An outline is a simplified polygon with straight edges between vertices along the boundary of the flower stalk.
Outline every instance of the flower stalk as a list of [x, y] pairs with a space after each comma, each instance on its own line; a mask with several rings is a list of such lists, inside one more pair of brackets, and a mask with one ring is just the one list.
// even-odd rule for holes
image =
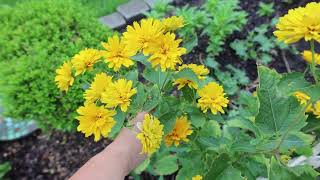
[[317, 85], [318, 83], [318, 79], [315, 71], [316, 71], [315, 56], [315, 45], [314, 40], [311, 40], [310, 43], [312, 54], [312, 60], [311, 69], [312, 75], [314, 78]]

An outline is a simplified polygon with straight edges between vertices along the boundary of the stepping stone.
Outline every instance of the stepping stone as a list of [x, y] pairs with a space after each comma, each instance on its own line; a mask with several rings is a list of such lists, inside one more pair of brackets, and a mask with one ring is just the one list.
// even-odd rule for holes
[[150, 9], [149, 6], [142, 0], [130, 0], [128, 3], [120, 5], [117, 7], [117, 11], [122, 15], [123, 15], [126, 20], [130, 22], [142, 17], [144, 15], [142, 14], [146, 12]]
[[112, 29], [115, 29], [120, 28], [126, 25], [126, 22], [124, 18], [120, 13], [116, 12], [114, 13], [113, 13], [109, 15], [101, 17], [99, 19], [100, 22], [105, 25]]
[[5, 141], [18, 139], [22, 137], [26, 136], [31, 133], [38, 129], [38, 128], [35, 122], [33, 121], [16, 121], [10, 118], [1, 118], [0, 116], [0, 141]]
[[[144, 0], [152, 9], [154, 7], [157, 1], [158, 0]], [[173, 0], [166, 0], [166, 1], [168, 4], [173, 2]]]

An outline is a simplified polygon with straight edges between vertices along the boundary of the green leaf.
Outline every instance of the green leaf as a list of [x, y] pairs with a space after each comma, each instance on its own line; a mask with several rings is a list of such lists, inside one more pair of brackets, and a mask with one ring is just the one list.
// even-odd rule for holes
[[0, 179], [1, 179], [11, 170], [11, 166], [9, 162], [5, 162], [5, 163], [0, 164]]
[[150, 162], [150, 158], [149, 157], [141, 163], [138, 167], [134, 169], [134, 173], [139, 174], [140, 174], [144, 171], [145, 171], [148, 166], [149, 166]]
[[109, 135], [110, 138], [113, 139], [115, 138], [120, 131], [124, 123], [125, 117], [127, 116], [125, 116], [126, 114], [119, 109], [121, 108], [117, 108], [117, 113], [114, 117], [114, 119], [116, 122], [116, 123], [113, 127]]
[[151, 63], [147, 61], [149, 57], [147, 56], [145, 56], [141, 53], [140, 53], [130, 58], [134, 61], [136, 61], [141, 63], [148, 67], [151, 67]]
[[259, 70], [260, 87], [258, 90], [258, 96], [260, 104], [259, 111], [255, 122], [257, 126], [263, 133], [272, 135], [277, 134], [282, 134], [290, 130], [299, 130], [305, 125], [305, 121], [306, 117], [304, 114], [304, 109], [296, 99], [295, 97], [284, 97], [279, 94], [277, 90], [277, 84], [280, 80], [280, 75], [275, 72], [275, 71], [260, 67]]
[[150, 90], [147, 94], [147, 98], [143, 108], [144, 111], [148, 112], [155, 108], [160, 102], [161, 97], [160, 94], [160, 90], [158, 86], [158, 85], [155, 84]]
[[147, 95], [145, 91], [145, 88], [143, 84], [139, 82], [136, 88], [137, 89], [137, 93], [133, 98], [128, 110], [128, 113], [136, 114], [137, 113], [141, 111], [142, 111], [145, 101], [146, 103]]
[[221, 135], [221, 131], [219, 123], [214, 120], [211, 120], [207, 122], [206, 123], [202, 128], [199, 133], [200, 136], [203, 137], [220, 137]]
[[165, 86], [165, 83], [168, 83], [171, 77], [171, 73], [169, 72], [162, 72], [159, 67], [156, 71], [154, 68], [145, 68], [145, 69], [142, 75], [146, 80], [153, 83], [154, 84], [156, 84], [161, 88]]
[[256, 136], [260, 136], [260, 131], [256, 125], [251, 121], [246, 119], [232, 119], [234, 120], [230, 120], [227, 122], [227, 126], [230, 127], [235, 127], [243, 129], [249, 130], [255, 133]]
[[230, 166], [221, 173], [219, 175], [216, 179], [219, 180], [241, 180], [245, 179], [241, 176], [241, 171], [237, 169], [236, 169], [230, 165]]
[[163, 158], [162, 158], [156, 162], [155, 163], [154, 168], [155, 172], [159, 175], [168, 175], [173, 173], [177, 171], [178, 169], [177, 157], [173, 155], [170, 155]]
[[197, 76], [194, 71], [193, 72], [190, 68], [187, 68], [183, 69], [175, 74], [174, 73], [174, 77], [173, 75], [174, 79], [179, 79], [181, 78], [189, 80], [193, 82], [194, 82], [199, 85], [199, 83], [200, 85], [199, 80]]
[[128, 72], [125, 76], [127, 80], [132, 80], [130, 81], [137, 82], [138, 80], [138, 73], [137, 69], [133, 70], [132, 70]]
[[194, 47], [198, 45], [198, 38], [196, 33], [193, 33], [189, 35], [188, 38], [185, 38], [184, 36], [183, 47], [187, 49], [187, 53], [191, 52]]
[[196, 127], [202, 127], [206, 122], [206, 118], [205, 114], [202, 113], [199, 109], [195, 108], [194, 107], [193, 113], [192, 111], [190, 115], [191, 119], [191, 124], [195, 126]]
[[287, 135], [282, 142], [280, 147], [281, 151], [286, 151], [293, 148], [297, 148], [308, 147], [308, 145], [311, 149], [311, 144], [314, 139], [311, 135], [305, 134], [301, 132], [292, 132]]

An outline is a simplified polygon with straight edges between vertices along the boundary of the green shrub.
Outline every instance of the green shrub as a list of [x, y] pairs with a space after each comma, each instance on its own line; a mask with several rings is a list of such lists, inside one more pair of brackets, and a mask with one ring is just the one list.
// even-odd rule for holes
[[102, 40], [106, 40], [111, 31], [101, 25], [90, 11], [81, 5], [69, 0], [45, 0], [41, 1], [32, 1], [18, 4], [16, 7], [2, 9], [0, 13], [0, 78], [0, 91], [3, 101], [6, 115], [18, 119], [35, 119], [42, 128], [57, 128], [63, 130], [71, 130], [75, 128], [73, 114], [75, 110], [82, 102], [82, 89], [85, 86], [77, 80], [66, 96], [62, 95], [56, 87], [54, 82], [55, 70], [63, 61], [67, 60], [73, 55], [85, 47], [96, 47]]

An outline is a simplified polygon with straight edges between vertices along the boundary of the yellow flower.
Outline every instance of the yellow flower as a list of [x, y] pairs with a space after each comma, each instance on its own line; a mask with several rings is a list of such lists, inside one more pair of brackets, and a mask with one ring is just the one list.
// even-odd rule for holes
[[320, 101], [318, 101], [314, 104], [313, 109], [313, 114], [318, 118], [320, 118]]
[[[179, 71], [184, 70], [182, 69], [190, 68], [197, 76], [199, 80], [203, 80], [207, 77], [204, 77], [209, 74], [209, 70], [203, 65], [189, 64], [187, 65], [185, 64], [179, 67]], [[198, 89], [198, 85], [194, 82], [188, 79], [182, 78], [181, 78], [174, 80], [173, 86], [174, 85], [178, 85], [178, 90], [179, 90], [185, 86], [187, 85], [191, 88]]]
[[293, 43], [298, 41], [303, 38], [307, 41], [309, 41], [313, 39], [320, 42], [320, 17], [318, 12], [320, 12], [320, 3], [311, 2], [304, 7], [300, 7], [293, 9], [289, 10], [288, 14], [287, 14], [280, 18], [278, 23], [276, 26], [277, 30], [273, 33], [280, 41], [284, 41], [287, 44]]
[[110, 85], [110, 88], [102, 94], [102, 98], [101, 101], [106, 104], [106, 107], [110, 108], [114, 108], [118, 106], [120, 106], [121, 110], [124, 112], [126, 112], [131, 101], [130, 97], [131, 98], [134, 94], [138, 93], [137, 92], [136, 88], [132, 88], [132, 83], [134, 83], [130, 80], [128, 81], [124, 79], [120, 79]]
[[310, 99], [310, 97], [306, 94], [302, 92], [298, 91], [296, 91], [295, 93], [294, 91], [294, 96], [297, 98], [301, 105], [307, 105], [307, 104]]
[[161, 21], [149, 18], [150, 19], [141, 19], [140, 24], [136, 22], [133, 23], [133, 26], [127, 26], [127, 31], [123, 33], [123, 38], [124, 42], [129, 50], [131, 51], [131, 50], [135, 52], [142, 50], [149, 47], [149, 43], [153, 41], [156, 41], [157, 39], [164, 31]]
[[153, 154], [156, 150], [160, 148], [161, 140], [162, 142], [163, 130], [163, 126], [157, 118], [149, 114], [146, 114], [144, 118], [144, 120], [142, 124], [142, 127], [139, 127], [141, 131], [141, 132], [137, 134], [136, 138], [139, 139], [142, 145], [142, 153], [146, 153], [149, 155]]
[[[304, 60], [311, 64], [312, 64], [312, 52], [310, 51], [303, 51], [302, 55]], [[320, 65], [320, 54], [315, 53], [314, 58], [315, 56], [315, 64], [316, 64]]]
[[178, 16], [171, 16], [171, 17], [163, 19], [163, 21], [162, 21], [165, 31], [174, 31], [178, 29], [183, 27], [184, 25], [184, 20], [182, 16], [176, 17]]
[[101, 74], [96, 74], [96, 75], [93, 82], [91, 84], [90, 88], [85, 91], [84, 96], [84, 97], [87, 103], [88, 102], [92, 103], [94, 102], [101, 99], [103, 92], [105, 92], [112, 83], [112, 77], [110, 76], [108, 76], [104, 73], [99, 73]]
[[289, 160], [290, 162], [291, 157], [287, 155], [281, 155], [280, 157], [280, 161], [285, 164], [288, 164]]
[[223, 87], [218, 84], [214, 82], [211, 82], [202, 88], [203, 89], [198, 90], [198, 95], [201, 97], [199, 98], [197, 106], [200, 107], [203, 112], [206, 113], [209, 108], [213, 114], [217, 114], [217, 112], [224, 113], [223, 107], [227, 107], [227, 105], [229, 101], [224, 95], [225, 95]]
[[64, 62], [64, 64], [56, 70], [56, 75], [55, 80], [58, 87], [61, 91], [68, 91], [69, 86], [73, 85], [74, 79], [72, 75], [72, 66], [71, 62]]
[[151, 42], [146, 50], [147, 52], [151, 54], [151, 55], [148, 60], [152, 65], [152, 67], [154, 67], [160, 65], [160, 66], [163, 72], [167, 69], [175, 69], [175, 65], [183, 63], [180, 56], [186, 53], [186, 49], [184, 48], [179, 47], [179, 45], [182, 40], [180, 39], [175, 40], [175, 34], [169, 32], [164, 35], [161, 35], [158, 39], [157, 37], [157, 41]]
[[204, 178], [200, 175], [195, 175], [197, 176], [192, 177], [192, 180], [202, 180]]
[[118, 71], [121, 67], [122, 66], [129, 67], [133, 65], [134, 64], [132, 60], [129, 58], [135, 55], [135, 51], [129, 51], [126, 47], [122, 40], [121, 41], [117, 34], [112, 37], [108, 38], [108, 43], [102, 43], [102, 45], [106, 50], [107, 51], [102, 51], [102, 55], [105, 59], [105, 62], [109, 64], [108, 65], [109, 68], [113, 68], [114, 71]]
[[81, 51], [71, 59], [73, 60], [71, 61], [73, 66], [76, 70], [76, 76], [80, 74], [85, 72], [87, 70], [91, 70], [96, 62], [101, 58], [101, 52], [95, 49], [86, 49]]
[[181, 141], [189, 142], [189, 140], [187, 137], [187, 136], [192, 134], [193, 130], [191, 130], [191, 125], [186, 116], [182, 116], [178, 118], [177, 117], [174, 129], [165, 137], [165, 142], [167, 146], [171, 146], [174, 143], [175, 146], [178, 146], [180, 144], [180, 140]]
[[107, 137], [109, 133], [110, 133], [112, 128], [115, 124], [116, 122], [113, 118], [113, 116], [117, 113], [113, 110], [108, 110], [103, 107], [99, 107], [92, 103], [88, 103], [78, 108], [77, 112], [79, 115], [76, 120], [79, 120], [79, 125], [77, 128], [77, 130], [85, 134], [86, 138], [92, 135], [93, 133], [94, 137], [94, 141], [96, 141], [100, 140], [102, 134], [103, 137]]

